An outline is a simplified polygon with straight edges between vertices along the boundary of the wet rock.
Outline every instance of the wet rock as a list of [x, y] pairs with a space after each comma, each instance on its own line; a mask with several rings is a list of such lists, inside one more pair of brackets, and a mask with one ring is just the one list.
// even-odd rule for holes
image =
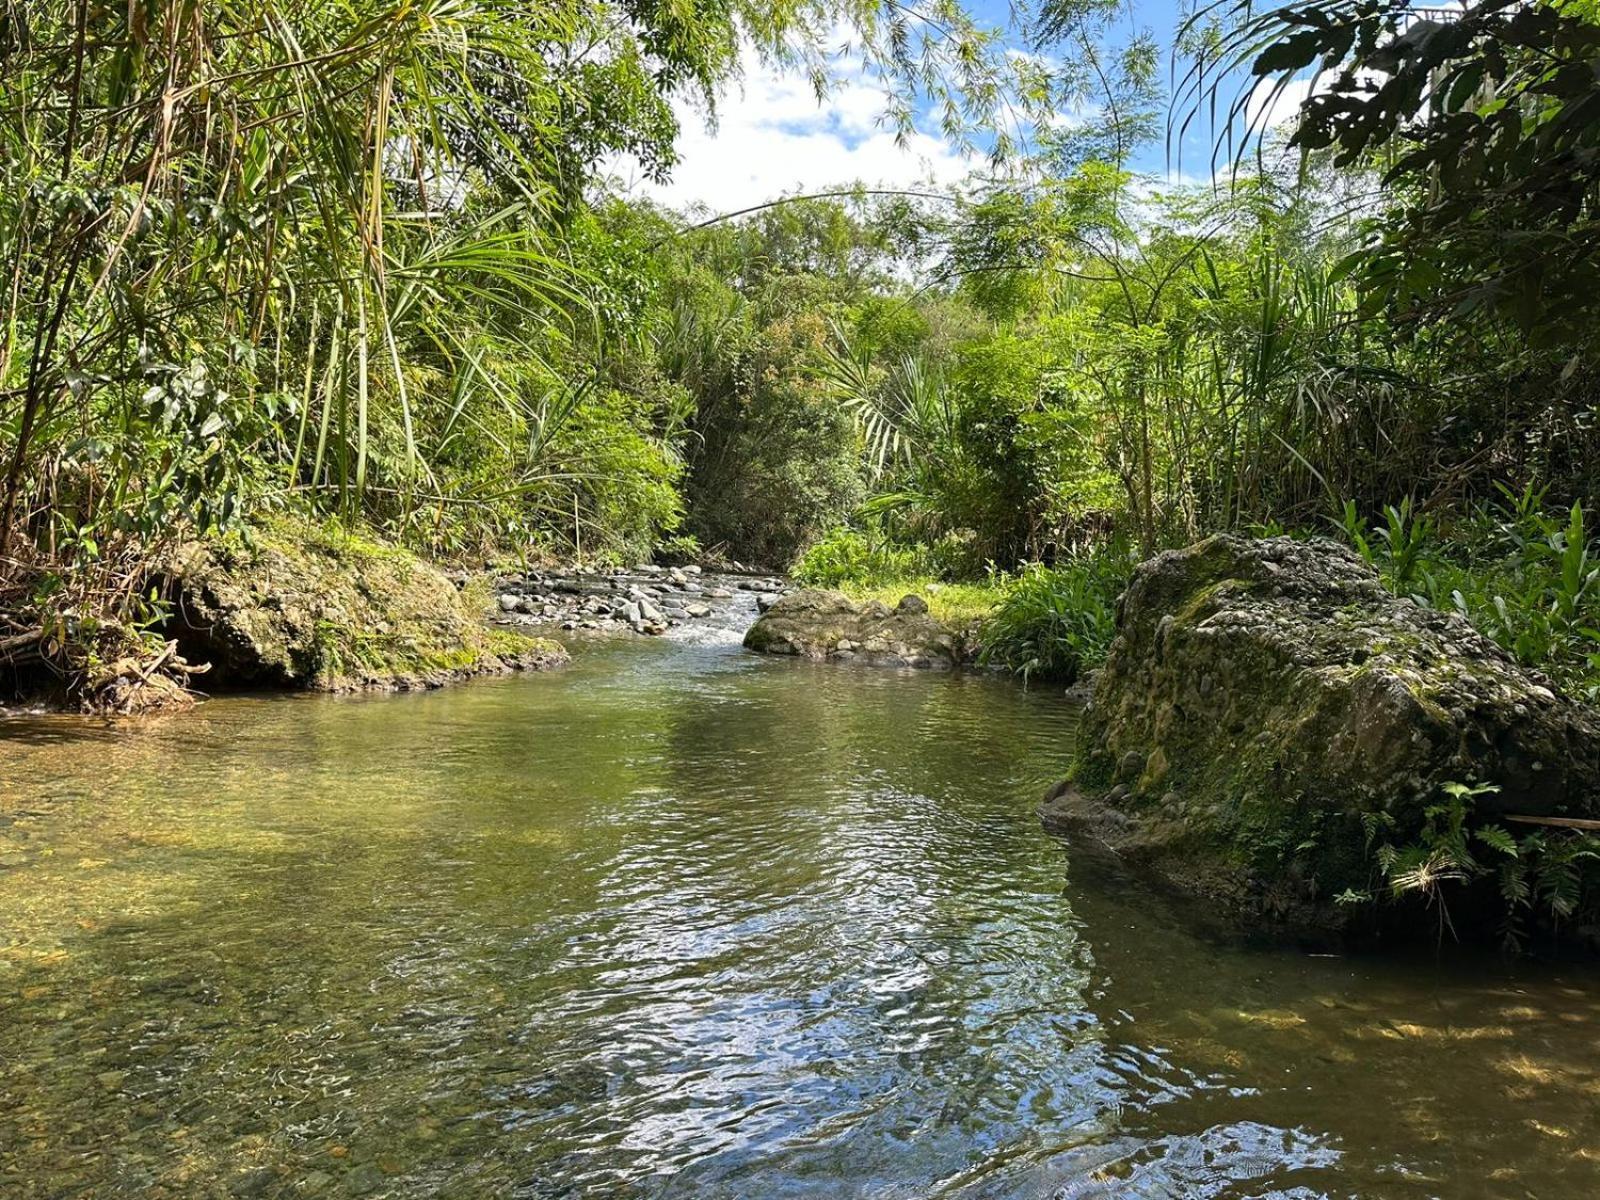
[[1084, 716], [1075, 781], [1084, 800], [1058, 821], [1097, 832], [1124, 857], [1180, 891], [1209, 898], [1250, 921], [1339, 928], [1348, 918], [1332, 897], [1372, 883], [1370, 827], [1379, 822], [1396, 845], [1413, 841], [1446, 782], [1494, 784], [1500, 791], [1477, 799], [1477, 815], [1600, 816], [1600, 714], [1556, 691], [1460, 618], [1395, 598], [1360, 557], [1331, 541], [1223, 537], [1159, 556], [1139, 567], [1120, 603], [1116, 636]]
[[841, 657], [877, 665], [950, 668], [967, 658], [965, 639], [920, 611], [891, 610], [879, 601], [855, 603], [839, 592], [805, 589], [769, 603], [744, 638], [746, 647], [765, 653], [794, 655], [818, 661]]
[[1087, 705], [1092, 698], [1094, 683], [1099, 674], [1098, 669], [1081, 674], [1067, 689], [1066, 694], [1068, 699], [1076, 703]]
[[376, 688], [430, 687], [472, 674], [560, 664], [567, 657], [560, 646], [506, 630], [489, 630], [484, 622], [490, 613], [509, 614], [521, 599], [511, 588], [492, 596], [472, 589], [460, 590], [441, 570], [398, 547], [285, 519], [248, 532], [181, 544], [160, 567], [174, 614], [166, 630], [188, 662], [212, 664], [204, 683], [209, 690], [232, 685], [281, 686], [330, 691]]
[[234, 1180], [229, 1187], [229, 1194], [236, 1197], [255, 1197], [264, 1195], [279, 1182], [277, 1172], [270, 1168], [264, 1167], [251, 1170]]
[[345, 1176], [344, 1183], [345, 1191], [352, 1196], [365, 1196], [373, 1194], [386, 1185], [386, 1179], [381, 1169], [376, 1163], [368, 1162], [356, 1166]]

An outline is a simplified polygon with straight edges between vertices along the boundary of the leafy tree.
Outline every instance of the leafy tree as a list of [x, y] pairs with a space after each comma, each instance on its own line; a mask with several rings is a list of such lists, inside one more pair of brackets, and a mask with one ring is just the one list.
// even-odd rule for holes
[[1277, 94], [1308, 69], [1314, 81], [1290, 142], [1308, 151], [1331, 150], [1340, 166], [1377, 160], [1394, 202], [1371, 224], [1369, 240], [1352, 260], [1369, 294], [1369, 312], [1382, 305], [1434, 319], [1484, 313], [1507, 321], [1543, 347], [1592, 338], [1595, 318], [1591, 300], [1600, 284], [1600, 228], [1595, 219], [1600, 190], [1600, 26], [1577, 5], [1486, 0], [1459, 11], [1417, 9], [1403, 0], [1338, 0], [1289, 6], [1256, 16], [1246, 6], [1234, 43], [1235, 58]]

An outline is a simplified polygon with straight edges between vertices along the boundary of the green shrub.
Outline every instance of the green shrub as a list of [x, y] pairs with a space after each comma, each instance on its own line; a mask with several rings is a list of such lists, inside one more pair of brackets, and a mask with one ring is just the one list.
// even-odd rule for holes
[[657, 546], [655, 556], [656, 560], [668, 565], [680, 566], [696, 562], [704, 556], [704, 550], [697, 538], [690, 534], [680, 534], [665, 539]]
[[794, 563], [790, 573], [796, 581], [809, 586], [835, 588], [847, 585], [870, 587], [904, 579], [938, 576], [942, 573], [935, 568], [937, 555], [925, 547], [898, 546], [846, 527], [833, 530], [806, 549]]
[[1600, 547], [1588, 536], [1583, 510], [1578, 504], [1558, 517], [1545, 512], [1542, 492], [1529, 487], [1519, 494], [1502, 487], [1503, 504], [1480, 507], [1446, 539], [1428, 519], [1413, 512], [1408, 502], [1386, 508], [1384, 525], [1370, 531], [1349, 502], [1337, 521], [1349, 542], [1375, 567], [1391, 590], [1443, 610], [1456, 611], [1527, 665], [1542, 670], [1570, 692], [1591, 699], [1600, 696]]
[[1455, 932], [1448, 907], [1451, 896], [1492, 879], [1501, 907], [1501, 936], [1508, 949], [1519, 950], [1533, 927], [1552, 927], [1564, 922], [1587, 923], [1593, 919], [1600, 878], [1600, 837], [1586, 831], [1552, 827], [1507, 829], [1504, 824], [1482, 820], [1477, 808], [1480, 798], [1498, 791], [1497, 785], [1444, 782], [1439, 799], [1424, 810], [1422, 826], [1410, 841], [1397, 834], [1394, 815], [1377, 810], [1362, 817], [1375, 869], [1374, 887], [1364, 891], [1348, 890], [1336, 898], [1341, 904], [1364, 904], [1420, 898], [1437, 912], [1440, 938]]
[[1126, 581], [1132, 563], [1125, 547], [1115, 545], [1095, 553], [1078, 556], [1053, 569], [1036, 565], [1025, 569], [1009, 585], [1001, 603], [982, 629], [980, 661], [1002, 666], [1027, 678], [1037, 677], [1071, 683], [1083, 669], [1096, 667], [1104, 658], [1114, 632], [1116, 596]]

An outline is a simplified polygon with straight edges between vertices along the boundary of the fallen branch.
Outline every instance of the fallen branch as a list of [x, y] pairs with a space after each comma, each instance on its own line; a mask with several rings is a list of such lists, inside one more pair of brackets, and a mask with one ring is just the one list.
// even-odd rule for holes
[[44, 630], [40, 627], [21, 634], [5, 638], [0, 640], [0, 653], [8, 654], [12, 651], [25, 648], [38, 643], [44, 637]]
[[1529, 815], [1507, 814], [1505, 819], [1516, 823], [1574, 829], [1595, 832], [1600, 832], [1600, 820], [1580, 818], [1556, 817], [1542, 817]]

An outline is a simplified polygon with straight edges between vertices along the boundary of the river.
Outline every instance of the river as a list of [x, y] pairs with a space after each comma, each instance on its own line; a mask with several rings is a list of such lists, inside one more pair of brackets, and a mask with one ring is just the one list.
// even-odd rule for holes
[[1457, 956], [1327, 957], [1208, 941], [1140, 888], [1081, 861], [1036, 823], [1037, 798], [1068, 762], [1076, 713], [1058, 694], [991, 678], [880, 671], [762, 659], [710, 637], [589, 644], [569, 670], [404, 696], [220, 698], [185, 716], [111, 728], [61, 716], [0, 724], [0, 1197], [697, 1197], [701, 1198], [1466, 1197], [1593, 1197], [1600, 1187], [1600, 980], [1580, 970]]

